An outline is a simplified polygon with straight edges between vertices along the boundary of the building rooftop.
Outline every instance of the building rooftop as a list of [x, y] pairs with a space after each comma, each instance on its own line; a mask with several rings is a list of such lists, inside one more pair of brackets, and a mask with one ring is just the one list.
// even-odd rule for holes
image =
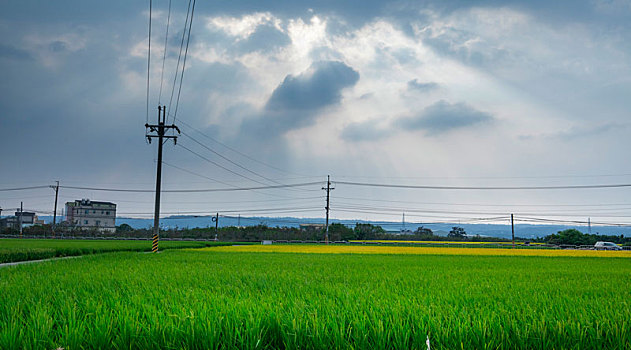
[[81, 205], [82, 206], [103, 205], [112, 206], [116, 206], [116, 204], [111, 202], [97, 201], [92, 201], [88, 199], [84, 199], [80, 200], [76, 200], [73, 202], [66, 202], [66, 205], [75, 206]]

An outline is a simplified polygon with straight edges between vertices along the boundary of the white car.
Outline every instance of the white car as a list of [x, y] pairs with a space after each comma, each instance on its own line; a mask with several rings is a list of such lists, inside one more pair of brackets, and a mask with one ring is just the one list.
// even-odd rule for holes
[[622, 250], [622, 248], [616, 244], [611, 242], [605, 242], [599, 241], [594, 245], [594, 249], [599, 250]]

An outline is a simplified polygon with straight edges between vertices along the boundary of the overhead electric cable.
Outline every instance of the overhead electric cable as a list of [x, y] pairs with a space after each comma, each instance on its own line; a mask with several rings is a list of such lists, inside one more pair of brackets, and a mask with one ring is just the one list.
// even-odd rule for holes
[[249, 180], [258, 183], [258, 184], [267, 185], [267, 184], [234, 171], [218, 163], [213, 161], [194, 151], [185, 146], [184, 147], [181, 143], [176, 145], [180, 147], [195, 155], [204, 160], [212, 164], [233, 174]]
[[[312, 182], [291, 184], [263, 186], [255, 187], [249, 187], [209, 189], [186, 189], [164, 190], [161, 192], [180, 193], [212, 192], [229, 192], [236, 191], [257, 190], [272, 189], [294, 187], [320, 185], [323, 183], [321, 182]], [[155, 191], [151, 189], [128, 189], [108, 188], [86, 187], [64, 185], [59, 188], [82, 190], [116, 192], [145, 193], [151, 193]]]
[[[239, 188], [239, 186], [226, 182], [214, 179], [206, 176], [186, 169], [167, 163], [163, 161], [163, 164], [174, 168], [179, 170], [190, 174], [196, 176], [210, 180], [216, 182], [229, 186], [233, 188]], [[280, 195], [273, 194], [267, 194], [265, 195], [270, 195], [276, 197], [282, 198], [285, 200], [291, 200], [295, 198], [293, 198]], [[254, 190], [251, 191], [254, 192], [259, 193], [263, 194], [264, 193]]]
[[[191, 140], [200, 146], [221, 158], [234, 165], [250, 173], [270, 182], [281, 185], [282, 183], [253, 171], [242, 165], [233, 161], [227, 157], [214, 150], [198, 140], [186, 133], [182, 131], [182, 135], [183, 135]], [[304, 191], [308, 191], [309, 190], [301, 189]], [[313, 190], [316, 191], [318, 190]]]
[[[380, 202], [403, 203], [409, 204], [432, 205], [460, 206], [499, 207], [592, 207], [615, 206], [631, 206], [631, 203], [610, 203], [588, 204], [514, 204], [516, 203], [508, 204], [495, 204], [473, 203], [459, 203], [437, 202], [425, 202], [409, 201], [397, 200], [375, 199], [354, 197], [336, 196], [337, 199], [344, 199], [362, 201]], [[612, 210], [617, 208], [611, 208]]]
[[235, 162], [219, 153], [202, 143], [191, 136], [184, 132], [182, 132], [182, 136], [183, 135], [199, 145], [209, 151], [230, 163], [252, 174], [260, 177], [271, 182], [275, 182], [276, 184], [276, 181], [268, 178], [243, 166]]
[[196, 0], [193, 0], [193, 4], [192, 6], [190, 19], [189, 23], [187, 40], [182, 69], [181, 72], [180, 83], [178, 91], [175, 109], [173, 116], [173, 122], [175, 123], [176, 118], [179, 105], [180, 96], [181, 92], [184, 73], [186, 64], [187, 56], [188, 49], [190, 40], [192, 26], [194, 14]]
[[45, 185], [41, 185], [43, 186], [36, 186], [24, 187], [10, 188], [6, 188], [0, 189], [0, 191], [4, 192], [5, 191], [13, 191], [28, 190], [45, 188], [49, 188], [51, 186]]
[[415, 185], [384, 184], [376, 183], [366, 183], [342, 181], [335, 181], [336, 184], [341, 184], [354, 186], [375, 187], [395, 188], [418, 189], [445, 190], [547, 190], [570, 189], [585, 189], [608, 188], [618, 188], [631, 187], [631, 184], [607, 184], [585, 185], [550, 186], [507, 186], [489, 187], [467, 186], [437, 186]]
[[[241, 152], [219, 141], [204, 133], [203, 132], [180, 119], [179, 122], [184, 125], [195, 131], [204, 137], [224, 147], [229, 150], [242, 156], [250, 160], [272, 169], [276, 170], [280, 172], [294, 175], [303, 176], [302, 174], [298, 174], [290, 172], [268, 164], [261, 161], [255, 158]], [[322, 176], [316, 176], [319, 177], [324, 177]]]
[[148, 123], [149, 117], [149, 98], [150, 76], [150, 68], [151, 46], [151, 37], [152, 15], [152, 0], [149, 0], [149, 14], [148, 47], [147, 64], [147, 68], [146, 101], [146, 124]]
[[182, 35], [176, 68], [174, 74], [174, 78], [169, 101], [169, 115], [171, 108], [175, 91], [175, 86], [176, 86], [179, 69], [184, 43], [185, 37], [187, 32], [187, 28], [192, 0], [189, 0], [187, 12], [183, 30]]
[[168, 163], [163, 161], [163, 164], [168, 166], [193, 175], [210, 180], [211, 181], [223, 184], [232, 187], [237, 187], [232, 184], [215, 179], [206, 176], [174, 165]]
[[[595, 212], [606, 212], [603, 214], [597, 214], [602, 216], [613, 211], [617, 214], [620, 214], [619, 211], [626, 211], [631, 210], [631, 207], [627, 207], [625, 208], [609, 208], [589, 209], [588, 208], [589, 212], [584, 211], [587, 209], [556, 209], [555, 211], [558, 213], [570, 213], [568, 214], [550, 214], [550, 212], [537, 212], [533, 214], [529, 213], [526, 215], [530, 215], [569, 216], [588, 216]], [[377, 207], [375, 209], [383, 209], [401, 211], [416, 211], [437, 210], [439, 209], [434, 209], [403, 207]], [[364, 205], [361, 204], [343, 201], [337, 201], [336, 203], [339, 205], [368, 207]], [[451, 211], [445, 211], [443, 212], [456, 213], [460, 213], [457, 211]], [[515, 211], [512, 209], [508, 211]], [[375, 208], [375, 207], [370, 207], [368, 208]]]
[[556, 175], [522, 176], [368, 176], [346, 175], [336, 175], [337, 178], [354, 178], [377, 179], [444, 179], [448, 180], [453, 179], [490, 179], [494, 180], [499, 179], [539, 179], [570, 178], [586, 178], [609, 177], [622, 177], [631, 176], [630, 172], [621, 174], [607, 174], [585, 175]]
[[163, 53], [163, 58], [161, 74], [161, 75], [158, 104], [161, 105], [161, 98], [164, 76], [164, 72], [168, 42], [168, 36], [170, 23], [171, 5], [172, 1], [170, 0], [169, 1], [168, 9], [167, 22], [166, 29], [164, 46]]

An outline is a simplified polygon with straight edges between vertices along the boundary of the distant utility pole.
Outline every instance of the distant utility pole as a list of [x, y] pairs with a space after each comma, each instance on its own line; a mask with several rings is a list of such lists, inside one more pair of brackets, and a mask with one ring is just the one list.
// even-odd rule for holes
[[56, 181], [56, 185], [54, 186], [49, 186], [55, 190], [55, 199], [54, 208], [53, 223], [51, 229], [53, 238], [55, 237], [56, 223], [57, 209], [58, 197], [59, 185], [59, 181]]
[[589, 216], [588, 219], [588, 233], [591, 234], [591, 220]]
[[330, 187], [331, 184], [330, 179], [330, 175], [327, 175], [327, 186], [321, 189], [326, 190], [327, 194], [326, 199], [326, 214], [325, 235], [325, 243], [328, 244], [329, 242], [329, 221], [330, 199], [330, 191], [334, 189]]
[[155, 199], [154, 220], [152, 244], [152, 251], [158, 253], [159, 229], [160, 198], [161, 190], [161, 180], [162, 158], [162, 150], [164, 142], [164, 139], [173, 139], [175, 145], [178, 136], [172, 135], [165, 135], [167, 130], [171, 129], [175, 129], [179, 135], [180, 131], [179, 128], [173, 124], [169, 125], [166, 125], [166, 106], [158, 106], [158, 124], [156, 125], [145, 124], [145, 127], [155, 134], [147, 134], [146, 136], [150, 144], [152, 138], [158, 138], [158, 156], [157, 165], [156, 188]]
[[217, 212], [215, 217], [212, 217], [212, 221], [215, 222], [216, 229], [215, 232], [215, 236], [214, 240], [217, 241], [218, 239], [218, 227], [219, 215]]
[[18, 223], [19, 221], [19, 226], [20, 238], [22, 238], [23, 232], [22, 221], [23, 223], [23, 202], [21, 202], [20, 207], [20, 213]]
[[514, 218], [512, 213], [511, 215], [511, 222], [512, 238], [512, 245], [514, 249], [515, 247], [515, 242], [514, 225]]

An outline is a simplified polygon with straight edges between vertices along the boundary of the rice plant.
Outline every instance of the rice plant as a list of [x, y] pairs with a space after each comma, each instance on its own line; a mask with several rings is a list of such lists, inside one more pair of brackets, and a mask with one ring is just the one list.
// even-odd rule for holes
[[285, 348], [320, 349], [426, 349], [426, 339], [430, 339], [432, 349], [630, 349], [631, 342], [631, 258], [609, 258], [502, 256], [326, 254], [230, 252], [218, 248], [205, 251], [169, 250], [160, 254], [112, 253], [0, 269], [0, 349], [40, 348], [89, 349], [115, 348], [150, 349], [272, 349]]

